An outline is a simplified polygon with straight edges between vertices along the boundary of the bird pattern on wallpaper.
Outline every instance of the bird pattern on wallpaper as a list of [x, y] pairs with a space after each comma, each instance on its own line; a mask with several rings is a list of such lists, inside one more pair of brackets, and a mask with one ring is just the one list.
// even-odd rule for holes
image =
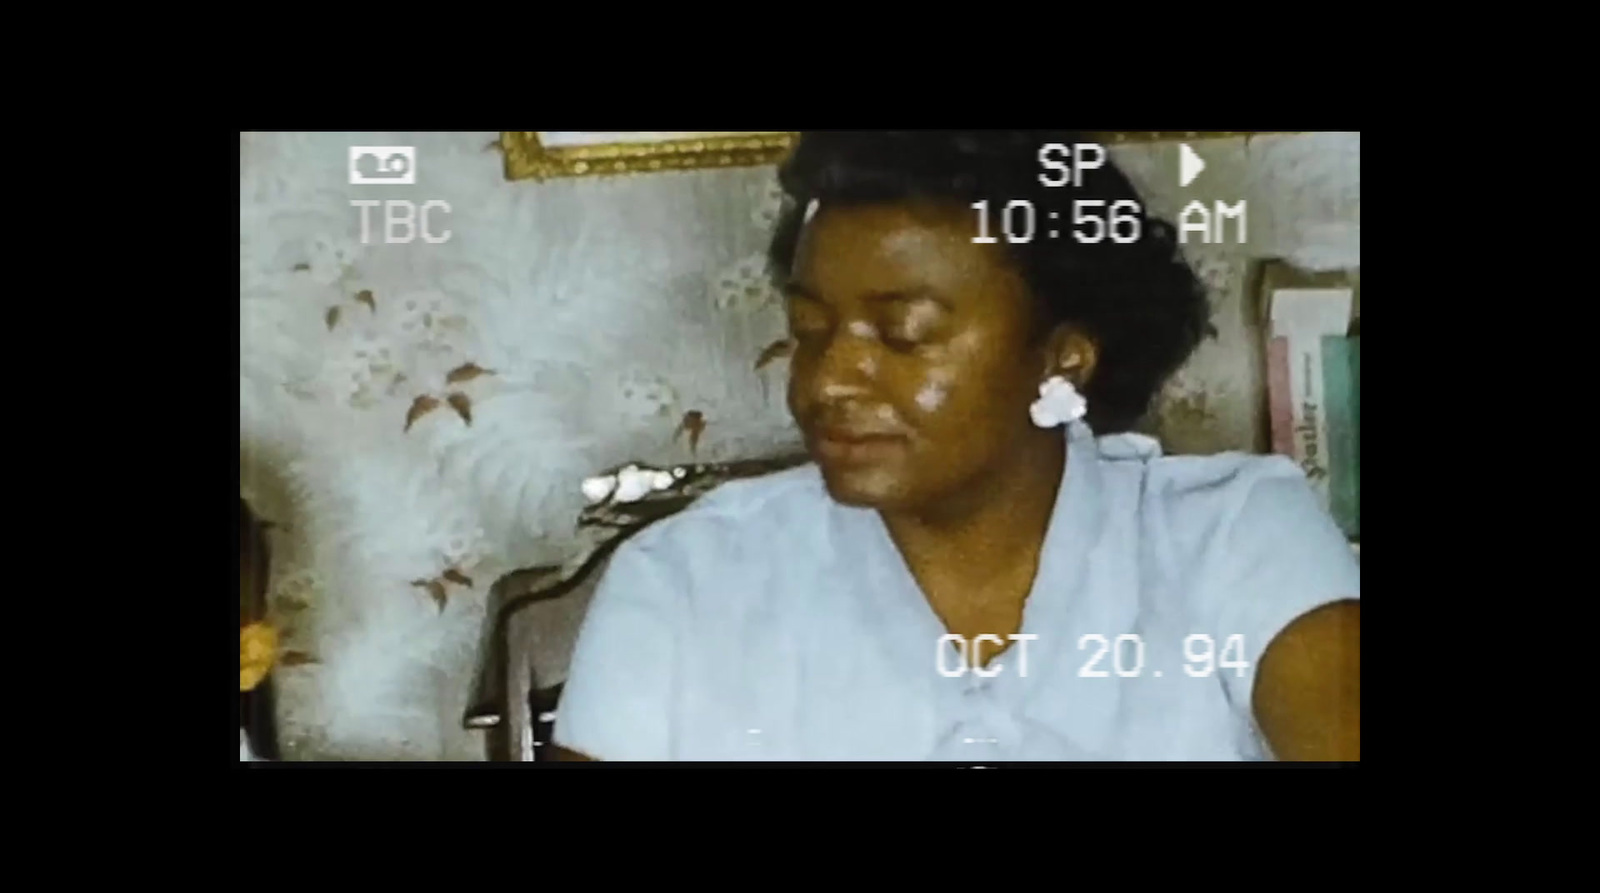
[[[363, 245], [346, 212], [363, 191], [342, 181], [345, 144], [408, 144], [408, 140], [334, 134], [248, 134], [241, 138], [241, 488], [295, 523], [281, 534], [276, 603], [294, 616], [288, 648], [315, 660], [282, 669], [284, 729], [291, 758], [477, 758], [482, 745], [458, 728], [488, 586], [510, 570], [580, 557], [604, 524], [662, 508], [660, 493], [577, 530], [572, 521], [590, 506], [580, 488], [585, 478], [637, 456], [653, 467], [704, 466], [742, 457], [777, 455], [796, 441], [790, 422], [750, 367], [762, 346], [781, 336], [784, 321], [765, 277], [760, 214], [775, 194], [770, 171], [721, 172], [714, 179], [506, 184], [492, 154], [477, 152], [493, 135], [416, 134], [419, 183], [453, 206], [450, 243], [424, 246]], [[743, 201], [729, 202], [728, 183], [746, 190]]]

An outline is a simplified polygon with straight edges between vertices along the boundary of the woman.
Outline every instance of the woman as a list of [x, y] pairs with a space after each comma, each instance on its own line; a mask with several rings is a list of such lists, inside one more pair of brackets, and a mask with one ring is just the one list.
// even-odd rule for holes
[[271, 682], [269, 676], [277, 645], [277, 637], [273, 628], [264, 621], [269, 573], [268, 545], [264, 527], [241, 498], [239, 521], [240, 577], [240, 704], [240, 761], [276, 760], [278, 756], [275, 738]]
[[[1140, 214], [1137, 241], [1081, 244], [1071, 236], [1073, 200], [1138, 201], [1134, 188], [1111, 164], [1079, 170], [1081, 185], [1053, 188], [1041, 182], [1043, 145], [1090, 142], [1075, 132], [941, 132], [805, 133], [780, 173], [795, 206], [781, 221], [770, 250], [795, 341], [787, 401], [816, 463], [758, 480], [727, 484], [618, 549], [582, 627], [554, 732], [558, 758], [612, 760], [1359, 760], [1359, 564], [1297, 469], [1288, 459], [1237, 454], [1163, 458], [1153, 441], [1131, 433], [1165, 379], [1185, 362], [1209, 328], [1205, 292], [1179, 254], [1172, 227]], [[1025, 244], [978, 240], [1003, 231], [997, 214], [980, 226], [975, 201], [996, 212], [1018, 198], [1034, 202], [1040, 236]]]

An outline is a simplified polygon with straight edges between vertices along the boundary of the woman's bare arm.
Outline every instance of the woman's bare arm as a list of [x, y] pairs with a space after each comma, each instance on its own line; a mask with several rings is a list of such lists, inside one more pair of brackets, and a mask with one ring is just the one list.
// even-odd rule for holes
[[1276, 757], [1286, 761], [1360, 761], [1360, 601], [1352, 600], [1327, 605], [1296, 620], [1269, 645], [1261, 661], [1253, 695], [1254, 714]]

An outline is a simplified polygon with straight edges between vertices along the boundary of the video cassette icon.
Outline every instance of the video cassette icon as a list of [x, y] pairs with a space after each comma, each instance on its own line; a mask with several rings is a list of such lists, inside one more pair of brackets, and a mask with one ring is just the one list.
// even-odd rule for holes
[[416, 174], [416, 157], [415, 146], [354, 146], [349, 148], [349, 182], [353, 185], [414, 185]]

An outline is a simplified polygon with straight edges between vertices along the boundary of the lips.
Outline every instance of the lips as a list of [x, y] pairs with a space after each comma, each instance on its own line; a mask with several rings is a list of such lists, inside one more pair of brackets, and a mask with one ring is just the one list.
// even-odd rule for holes
[[853, 445], [885, 441], [899, 441], [905, 439], [901, 435], [891, 432], [878, 430], [845, 428], [825, 428], [819, 430], [817, 440], [827, 441]]
[[813, 439], [813, 450], [820, 461], [843, 464], [860, 464], [876, 461], [893, 456], [905, 448], [908, 440], [904, 435], [873, 429], [840, 427], [819, 429]]

